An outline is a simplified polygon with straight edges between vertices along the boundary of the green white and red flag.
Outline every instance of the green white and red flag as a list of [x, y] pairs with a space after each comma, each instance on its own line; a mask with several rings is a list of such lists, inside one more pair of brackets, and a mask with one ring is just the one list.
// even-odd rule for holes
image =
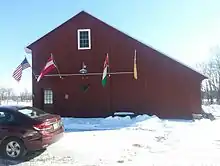
[[103, 69], [102, 82], [102, 86], [105, 87], [107, 82], [107, 77], [109, 65], [109, 59], [108, 54], [107, 54], [105, 59]]

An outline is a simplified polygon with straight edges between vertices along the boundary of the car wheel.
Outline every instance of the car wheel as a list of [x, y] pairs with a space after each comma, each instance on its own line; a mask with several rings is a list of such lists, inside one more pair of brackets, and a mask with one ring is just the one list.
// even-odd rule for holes
[[15, 160], [20, 159], [25, 156], [26, 152], [26, 150], [24, 144], [20, 139], [16, 138], [8, 138], [10, 139], [6, 139], [3, 143], [2, 150], [3, 148], [3, 153], [4, 157], [8, 158], [9, 159]]

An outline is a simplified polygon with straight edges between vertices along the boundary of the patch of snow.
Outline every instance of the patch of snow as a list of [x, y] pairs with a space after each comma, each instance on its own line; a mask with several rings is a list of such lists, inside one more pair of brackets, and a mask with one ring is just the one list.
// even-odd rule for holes
[[100, 125], [103, 126], [112, 128], [119, 127], [124, 127], [131, 124], [133, 122], [131, 118], [128, 116], [122, 117], [114, 116], [116, 117], [109, 116], [111, 117], [108, 117], [104, 119], [103, 118], [100, 122]]
[[5, 100], [3, 101], [2, 102], [1, 100], [0, 105], [15, 105], [28, 106], [32, 106], [32, 101], [22, 101], [24, 102], [19, 101], [15, 101], [9, 100], [10, 101]]
[[216, 118], [220, 118], [220, 105], [214, 104], [213, 105], [207, 106], [203, 105], [202, 108], [204, 111], [204, 112], [213, 114]]
[[[65, 128], [72, 131], [83, 130], [92, 130], [94, 131], [80, 132], [66, 132], [63, 138], [58, 142], [48, 147], [48, 148], [44, 153], [29, 161], [19, 164], [26, 166], [32, 165], [49, 166], [60, 165], [64, 166], [68, 165], [81, 166], [140, 166], [144, 165], [171, 166], [175, 165], [182, 166], [220, 165], [220, 131], [219, 133], [220, 120], [211, 121], [207, 119], [193, 121], [187, 120], [172, 120], [160, 119], [156, 116], [141, 115], [133, 118], [127, 117], [88, 118], [62, 118]], [[205, 111], [218, 114], [220, 109], [220, 105], [204, 106]]]
[[[59, 164], [65, 159], [68, 158], [69, 160], [67, 164], [72, 164], [77, 166], [92, 165], [114, 166], [121, 165], [125, 166], [142, 165], [165, 165], [169, 166], [174, 165], [182, 166], [201, 165], [219, 165], [220, 163], [219, 159], [220, 149], [220, 134], [216, 134], [220, 121], [200, 120], [193, 122], [162, 120], [156, 117], [152, 117], [145, 120], [134, 125], [130, 128], [124, 128], [117, 130], [113, 130], [81, 132], [77, 132], [65, 133], [64, 138], [57, 143], [49, 147], [47, 151], [40, 157], [30, 162], [38, 161], [35, 163], [39, 163], [44, 156], [54, 156], [47, 159], [50, 161], [45, 161], [45, 165], [53, 160]], [[63, 165], [65, 165], [65, 161], [63, 161]], [[141, 130], [143, 129], [150, 129], [148, 130]]]
[[[141, 121], [146, 120], [151, 118], [151, 116], [144, 114], [146, 115], [138, 115], [136, 118], [137, 121]], [[153, 115], [153, 117], [154, 117], [154, 116]]]
[[[146, 115], [141, 115], [134, 118], [130, 118], [130, 116], [121, 117], [117, 116], [112, 117], [112, 116], [105, 118], [62, 118], [63, 123], [66, 131], [77, 131], [86, 130], [84, 131], [93, 130], [104, 130], [115, 129], [119, 129], [127, 127], [133, 127], [141, 124], [137, 124], [139, 123], [146, 120], [151, 118], [150, 116]], [[160, 119], [155, 116], [152, 116], [152, 119]]]

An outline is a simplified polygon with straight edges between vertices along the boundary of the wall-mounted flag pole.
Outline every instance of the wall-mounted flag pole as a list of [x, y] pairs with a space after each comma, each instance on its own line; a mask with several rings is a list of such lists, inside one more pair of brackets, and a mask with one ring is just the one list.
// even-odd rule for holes
[[107, 52], [108, 60], [108, 72], [106, 73], [110, 73], [108, 75], [110, 79], [111, 74], [110, 69], [110, 60]]
[[23, 70], [27, 69], [27, 68], [31, 67], [29, 63], [26, 58], [25, 56], [25, 58], [21, 63], [15, 70], [13, 73], [12, 77], [17, 81], [19, 82], [21, 79]]
[[[32, 50], [27, 47], [24, 47], [24, 50], [26, 54], [32, 54]], [[34, 76], [37, 81], [37, 77], [33, 70], [32, 65], [31, 67], [32, 73]], [[26, 59], [26, 56], [25, 57]]]
[[[37, 80], [37, 77], [36, 74], [34, 73], [32, 66], [30, 65], [30, 67], [32, 71], [32, 73], [34, 76], [36, 81]], [[24, 55], [25, 58], [27, 59], [26, 56]], [[30, 63], [29, 64], [30, 64]]]
[[53, 58], [54, 64], [56, 68], [60, 78], [63, 79], [63, 77], [61, 75], [55, 60], [53, 54], [51, 52], [51, 57]]
[[32, 50], [26, 47], [24, 49], [27, 54], [32, 54]]
[[139, 78], [137, 76], [137, 65], [136, 54], [137, 54], [135, 49], [134, 62], [134, 67], [133, 71], [134, 73], [134, 79], [135, 79]]
[[109, 59], [108, 54], [107, 54], [105, 59], [103, 68], [102, 81], [102, 85], [104, 88], [107, 82], [107, 76], [109, 64]]
[[[58, 71], [59, 71], [57, 67], [53, 58], [53, 57], [52, 53], [51, 55], [47, 62], [45, 66], [42, 70], [39, 76], [38, 77], [37, 82], [39, 82], [42, 78], [42, 77], [51, 71], [56, 68], [57, 70]], [[60, 74], [59, 72], [60, 79], [61, 78], [62, 78]]]

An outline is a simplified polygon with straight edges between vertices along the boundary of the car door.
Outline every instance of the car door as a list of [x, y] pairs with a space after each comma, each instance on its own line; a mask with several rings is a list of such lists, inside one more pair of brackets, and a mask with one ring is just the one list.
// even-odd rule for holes
[[20, 120], [17, 119], [15, 115], [14, 113], [13, 115], [13, 113], [6, 110], [1, 109], [0, 112], [0, 141], [1, 141], [5, 138], [9, 136], [15, 136], [20, 137], [22, 132], [21, 128], [20, 127]]

